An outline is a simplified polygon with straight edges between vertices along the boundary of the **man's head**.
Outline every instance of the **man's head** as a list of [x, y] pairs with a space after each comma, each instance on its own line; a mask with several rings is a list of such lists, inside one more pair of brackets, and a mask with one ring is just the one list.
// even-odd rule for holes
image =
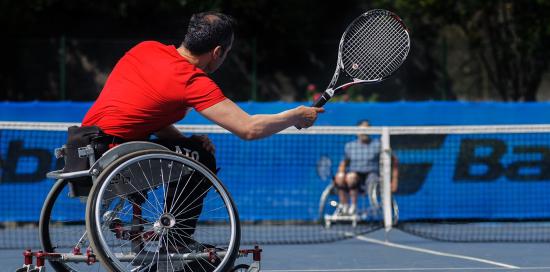
[[205, 70], [207, 72], [213, 72], [219, 68], [225, 59], [232, 46], [234, 35], [234, 21], [230, 16], [215, 12], [205, 12], [192, 15], [188, 27], [182, 46], [186, 48], [190, 53], [196, 56], [205, 56], [209, 58]]
[[[358, 137], [361, 142], [365, 143], [369, 142], [369, 136], [366, 134], [358, 134]], [[358, 126], [361, 127], [369, 127], [369, 125], [370, 125], [368, 120], [362, 120], [358, 122]]]

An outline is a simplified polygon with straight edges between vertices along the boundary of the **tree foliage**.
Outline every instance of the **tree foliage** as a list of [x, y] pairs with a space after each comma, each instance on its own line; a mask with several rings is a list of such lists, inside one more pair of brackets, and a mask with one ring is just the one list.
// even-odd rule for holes
[[[433, 0], [415, 1], [391, 1], [396, 9], [410, 17], [418, 17], [421, 21], [411, 18], [415, 26], [422, 27], [423, 32], [437, 38], [437, 28], [451, 25], [458, 26], [466, 36], [470, 52], [477, 57], [490, 81], [491, 85], [497, 92], [502, 101], [536, 101], [536, 93], [541, 82], [543, 74], [548, 68], [550, 53], [548, 49], [550, 45], [550, 1], [543, 0], [529, 1], [507, 0], [477, 1], [473, 0], [459, 1], [437, 1]], [[432, 42], [429, 37], [422, 37], [422, 42]]]
[[[62, 61], [68, 68], [67, 83], [68, 99], [91, 100], [97, 95], [105, 78], [118, 58], [139, 40], [153, 39], [176, 44], [180, 42], [191, 14], [207, 10], [217, 10], [233, 15], [238, 21], [237, 42], [227, 64], [214, 76], [229, 96], [237, 100], [250, 100], [252, 90], [256, 90], [258, 100], [301, 100], [307, 97], [306, 87], [314, 83], [321, 90], [329, 81], [335, 65], [337, 42], [346, 25], [362, 12], [374, 8], [383, 8], [391, 10], [402, 16], [412, 33], [412, 49], [408, 60], [398, 73], [383, 84], [363, 87], [353, 90], [351, 99], [384, 101], [407, 100], [449, 100], [460, 99], [518, 101], [534, 101], [544, 74], [548, 69], [550, 32], [550, 0], [492, 0], [488, 1], [388, 0], [334, 2], [306, 0], [295, 1], [239, 0], [230, 1], [214, 0], [128, 0], [112, 1], [24, 0], [18, 1], [0, 0], [0, 26], [10, 42], [1, 44], [2, 52], [10, 52], [0, 66], [0, 87], [5, 90], [0, 98], [13, 100], [58, 99], [61, 82], [58, 69]], [[61, 37], [67, 37], [66, 58], [60, 58]]]

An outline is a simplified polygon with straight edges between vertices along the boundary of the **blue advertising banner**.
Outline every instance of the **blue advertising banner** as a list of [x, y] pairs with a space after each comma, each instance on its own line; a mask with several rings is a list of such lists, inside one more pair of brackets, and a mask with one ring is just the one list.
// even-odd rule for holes
[[[392, 148], [399, 161], [399, 189], [395, 195], [400, 208], [400, 220], [451, 219], [528, 219], [550, 218], [550, 133], [526, 134], [436, 135], [397, 135], [391, 137]], [[242, 220], [317, 220], [318, 202], [321, 193], [329, 181], [320, 178], [316, 170], [317, 161], [322, 157], [330, 158], [333, 173], [342, 157], [345, 143], [357, 139], [352, 135], [307, 135], [278, 135], [258, 141], [245, 142], [230, 134], [210, 134], [217, 147], [217, 156], [220, 178], [227, 185], [237, 204]], [[379, 104], [337, 104], [330, 104], [319, 123], [323, 125], [354, 125], [360, 119], [370, 118], [375, 126], [390, 125], [450, 125], [473, 124], [521, 124], [550, 123], [549, 104], [401, 103]], [[37, 221], [45, 197], [54, 181], [45, 179], [45, 172], [62, 167], [62, 163], [54, 158], [52, 151], [64, 143], [66, 134], [61, 132], [0, 130], [0, 221]], [[78, 122], [89, 107], [89, 103], [37, 103], [1, 103], [0, 119], [12, 121], [51, 121]], [[242, 103], [243, 108], [252, 113], [269, 113], [291, 108], [297, 104], [275, 103]], [[75, 206], [84, 207], [82, 200], [65, 197], [67, 212], [57, 214], [65, 219], [82, 218], [82, 214], [73, 214]], [[184, 120], [188, 124], [208, 123], [195, 113]]]

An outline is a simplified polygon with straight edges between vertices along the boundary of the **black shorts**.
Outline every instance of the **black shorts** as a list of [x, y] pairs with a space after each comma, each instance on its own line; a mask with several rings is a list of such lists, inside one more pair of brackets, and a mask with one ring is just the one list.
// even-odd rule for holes
[[[372, 182], [378, 182], [379, 180], [379, 174], [376, 172], [354, 172], [357, 174], [358, 178], [357, 187], [356, 187], [361, 194], [366, 192], [368, 184]], [[351, 189], [356, 189], [354, 188], [350, 188], [346, 187], [340, 189], [345, 189], [343, 190], [348, 191]]]

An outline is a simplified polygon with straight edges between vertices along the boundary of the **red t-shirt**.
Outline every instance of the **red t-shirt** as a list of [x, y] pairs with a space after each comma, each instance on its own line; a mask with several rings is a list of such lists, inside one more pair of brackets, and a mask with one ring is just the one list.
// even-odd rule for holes
[[225, 96], [217, 85], [208, 77], [206, 73], [189, 62], [179, 54], [174, 46], [152, 41], [146, 41], [137, 45], [127, 52], [118, 62], [109, 76], [101, 93], [98, 98], [86, 114], [82, 123], [83, 126], [90, 126], [94, 125], [100, 127], [105, 133], [128, 140], [136, 140], [147, 139], [149, 135], [182, 119], [191, 108], [201, 111], [224, 100]]

